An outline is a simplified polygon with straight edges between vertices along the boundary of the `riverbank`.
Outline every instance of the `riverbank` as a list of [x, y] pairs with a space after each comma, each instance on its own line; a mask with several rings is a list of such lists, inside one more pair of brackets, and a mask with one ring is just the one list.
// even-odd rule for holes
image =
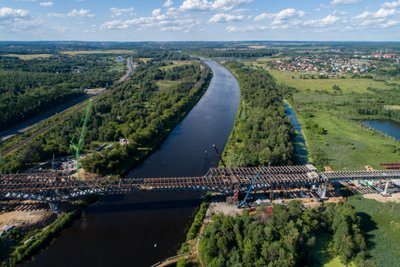
[[[80, 217], [84, 208], [97, 201], [98, 197], [91, 197], [79, 202], [72, 210], [60, 213], [55, 220], [41, 229], [25, 230], [21, 228], [15, 228], [15, 233], [11, 232], [3, 237], [1, 237], [1, 243], [12, 247], [4, 249], [8, 251], [8, 255], [1, 255], [3, 259], [0, 266], [7, 267], [13, 267], [27, 260], [28, 260], [41, 250], [47, 247], [57, 236], [62, 230], [70, 225], [75, 220]], [[9, 241], [5, 240], [9, 239]]]
[[283, 165], [295, 162], [294, 140], [295, 134], [285, 111], [284, 98], [281, 88], [277, 85], [271, 75], [264, 70], [260, 69], [255, 69], [238, 62], [231, 61], [224, 64], [237, 78], [240, 84], [241, 98], [239, 109], [235, 122], [234, 128], [227, 143], [227, 145], [222, 155], [225, 162], [229, 167], [248, 166], [252, 166]]
[[[186, 239], [184, 231], [193, 219], [193, 213], [198, 207], [200, 202], [198, 193], [190, 192], [136, 192], [123, 196], [103, 196], [96, 204], [85, 209], [84, 215], [63, 231], [61, 236], [54, 241], [47, 249], [37, 254], [34, 262], [28, 262], [25, 266], [49, 266], [55, 263], [60, 267], [67, 266], [91, 266], [95, 257], [97, 263], [106, 266], [124, 265], [130, 263], [136, 266], [149, 266], [160, 260], [175, 255], [181, 244]], [[201, 99], [188, 114], [172, 131], [164, 142], [147, 158], [129, 173], [128, 177], [197, 176], [204, 175], [211, 166], [215, 166], [218, 162], [218, 158], [212, 151], [212, 144], [216, 144], [219, 148], [223, 148], [231, 131], [239, 102], [239, 88], [237, 82], [227, 69], [213, 61], [204, 61], [213, 70], [213, 75], [210, 85]]]
[[119, 175], [124, 176], [128, 174], [130, 170], [131, 170], [137, 166], [152, 154], [166, 139], [175, 127], [182, 121], [198, 102], [202, 97], [207, 90], [213, 77], [213, 74], [210, 68], [205, 66], [203, 67], [207, 69], [206, 74], [204, 78], [204, 83], [194, 85], [200, 88], [198, 90], [190, 99], [179, 111], [172, 119], [168, 121], [147, 146], [146, 148], [138, 151], [133, 155], [130, 156], [126, 162], [126, 164], [122, 165], [118, 173]]

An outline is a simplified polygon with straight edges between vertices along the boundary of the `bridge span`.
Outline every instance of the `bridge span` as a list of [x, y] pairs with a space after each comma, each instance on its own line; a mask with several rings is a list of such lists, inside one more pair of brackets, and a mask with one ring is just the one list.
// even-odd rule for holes
[[321, 198], [325, 198], [327, 184], [334, 182], [358, 180], [385, 180], [400, 179], [400, 170], [344, 171], [320, 172], [312, 165], [293, 166], [255, 167], [237, 168], [211, 168], [204, 176], [194, 177], [135, 178], [123, 179], [110, 178], [78, 179], [58, 171], [47, 171], [4, 175], [0, 175], [0, 199], [39, 200], [37, 201], [56, 202], [77, 199], [90, 195], [119, 194], [124, 194], [134, 191], [181, 191], [185, 190], [209, 192], [216, 192], [228, 195], [247, 191], [257, 173], [259, 177], [253, 187], [254, 191], [283, 190], [302, 188], [314, 188]]

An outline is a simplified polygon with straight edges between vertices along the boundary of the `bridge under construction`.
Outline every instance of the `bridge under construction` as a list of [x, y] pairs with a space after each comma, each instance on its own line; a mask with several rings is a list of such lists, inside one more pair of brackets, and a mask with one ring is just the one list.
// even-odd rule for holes
[[250, 189], [254, 191], [283, 190], [289, 190], [299, 188], [306, 188], [313, 189], [321, 198], [325, 198], [329, 183], [338, 182], [381, 180], [387, 182], [383, 194], [387, 194], [388, 183], [393, 179], [400, 179], [400, 169], [353, 171], [338, 171], [320, 172], [312, 165], [296, 166], [253, 167], [239, 168], [211, 168], [204, 176], [194, 177], [133, 178], [119, 179], [113, 178], [79, 179], [58, 171], [47, 171], [4, 175], [0, 176], [0, 199], [35, 200], [49, 202], [57, 202], [76, 199], [91, 195], [118, 194], [124, 194], [136, 191], [182, 191], [187, 190], [205, 192], [215, 192], [235, 196]]

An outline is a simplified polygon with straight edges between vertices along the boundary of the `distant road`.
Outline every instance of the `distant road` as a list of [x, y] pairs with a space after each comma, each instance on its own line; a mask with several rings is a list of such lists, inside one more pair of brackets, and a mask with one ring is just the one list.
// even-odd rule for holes
[[137, 64], [134, 64], [132, 60], [132, 57], [130, 57], [127, 59], [127, 63], [128, 71], [123, 77], [121, 77], [119, 81], [120, 83], [126, 81], [134, 72], [137, 66]]

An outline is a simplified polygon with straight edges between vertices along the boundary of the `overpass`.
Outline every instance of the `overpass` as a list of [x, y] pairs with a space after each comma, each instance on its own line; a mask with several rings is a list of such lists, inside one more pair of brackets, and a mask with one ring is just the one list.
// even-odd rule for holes
[[49, 202], [57, 202], [76, 199], [91, 195], [118, 194], [124, 194], [136, 191], [185, 191], [216, 192], [228, 195], [230, 194], [237, 195], [248, 190], [255, 176], [259, 174], [258, 178], [253, 187], [254, 191], [283, 190], [302, 188], [314, 188], [322, 199], [326, 197], [327, 183], [357, 180], [385, 180], [400, 179], [400, 170], [346, 171], [318, 172], [314, 166], [310, 165], [294, 166], [255, 167], [237, 168], [211, 168], [204, 176], [192, 177], [135, 178], [118, 179], [114, 178], [78, 179], [59, 171], [48, 171], [4, 175], [0, 175], [0, 199], [35, 200]]

